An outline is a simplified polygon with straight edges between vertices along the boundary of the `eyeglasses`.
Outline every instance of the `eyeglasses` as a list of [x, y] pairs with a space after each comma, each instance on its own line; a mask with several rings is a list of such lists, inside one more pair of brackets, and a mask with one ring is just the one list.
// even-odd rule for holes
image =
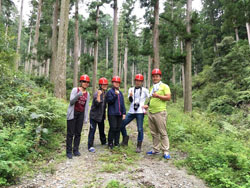
[[89, 82], [87, 81], [81, 81], [81, 83], [88, 83], [89, 85]]

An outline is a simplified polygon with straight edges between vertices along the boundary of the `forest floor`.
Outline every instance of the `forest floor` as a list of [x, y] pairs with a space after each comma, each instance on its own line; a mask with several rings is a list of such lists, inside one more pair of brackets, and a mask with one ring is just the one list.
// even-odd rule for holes
[[[10, 187], [26, 188], [49, 187], [63, 188], [66, 187], [82, 187], [80, 188], [94, 187], [98, 188], [105, 187], [123, 187], [134, 188], [138, 187], [147, 188], [205, 188], [206, 186], [204, 182], [193, 175], [189, 175], [185, 169], [179, 169], [173, 165], [175, 159], [186, 157], [185, 155], [175, 151], [170, 152], [172, 159], [168, 160], [163, 159], [162, 155], [152, 156], [147, 156], [145, 152], [151, 149], [152, 143], [148, 134], [144, 134], [144, 139], [142, 153], [139, 154], [135, 153], [137, 135], [136, 124], [134, 121], [128, 126], [130, 137], [129, 145], [127, 148], [121, 147], [110, 151], [106, 146], [100, 145], [98, 128], [96, 132], [95, 144], [96, 152], [92, 153], [88, 152], [87, 147], [87, 138], [89, 125], [84, 125], [82, 135], [82, 139], [80, 147], [81, 157], [73, 157], [73, 159], [66, 159], [64, 151], [59, 159], [60, 160], [50, 160], [45, 166], [43, 165], [38, 172], [32, 175], [27, 175], [21, 178], [19, 184]], [[106, 125], [106, 130], [109, 128]]]

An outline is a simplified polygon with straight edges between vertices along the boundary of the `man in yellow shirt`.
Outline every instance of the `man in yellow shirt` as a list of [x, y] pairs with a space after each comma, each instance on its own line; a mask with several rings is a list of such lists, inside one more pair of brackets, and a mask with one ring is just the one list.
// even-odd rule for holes
[[154, 69], [152, 72], [152, 76], [153, 84], [154, 84], [150, 89], [150, 98], [149, 105], [145, 105], [144, 108], [148, 109], [148, 118], [149, 126], [153, 140], [153, 148], [151, 151], [147, 152], [147, 155], [152, 155], [159, 154], [161, 149], [164, 153], [163, 157], [166, 159], [170, 159], [169, 150], [169, 141], [166, 128], [167, 118], [166, 105], [166, 101], [170, 101], [171, 97], [171, 94], [169, 86], [161, 82], [161, 78], [162, 74], [160, 70], [161, 69]]

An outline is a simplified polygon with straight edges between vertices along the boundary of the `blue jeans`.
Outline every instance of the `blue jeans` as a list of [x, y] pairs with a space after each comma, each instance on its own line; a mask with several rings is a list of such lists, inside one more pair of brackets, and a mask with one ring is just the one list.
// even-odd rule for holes
[[123, 137], [127, 136], [126, 125], [127, 125], [133, 120], [136, 118], [137, 124], [138, 137], [137, 140], [139, 141], [143, 141], [143, 125], [144, 115], [143, 113], [135, 114], [128, 113], [126, 116], [126, 118], [122, 121], [121, 132]]

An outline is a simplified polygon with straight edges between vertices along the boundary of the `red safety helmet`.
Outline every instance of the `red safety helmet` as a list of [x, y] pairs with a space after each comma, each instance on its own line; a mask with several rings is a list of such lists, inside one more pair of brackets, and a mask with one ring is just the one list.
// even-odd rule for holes
[[90, 80], [89, 76], [85, 74], [85, 75], [80, 76], [80, 82], [83, 81], [91, 82], [90, 81]]
[[112, 82], [119, 82], [120, 84], [121, 80], [119, 76], [115, 76], [112, 78]]
[[99, 85], [108, 84], [108, 80], [104, 77], [103, 77], [99, 79]]
[[155, 68], [154, 70], [153, 68], [152, 75], [162, 75], [161, 70], [157, 68]]
[[144, 78], [142, 74], [138, 74], [135, 76], [135, 80], [142, 81], [144, 80]]

